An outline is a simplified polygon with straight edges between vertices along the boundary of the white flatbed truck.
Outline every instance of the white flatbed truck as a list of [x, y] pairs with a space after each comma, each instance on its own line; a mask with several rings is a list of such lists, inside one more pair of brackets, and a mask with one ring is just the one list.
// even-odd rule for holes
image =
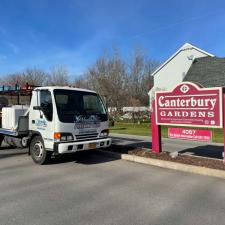
[[0, 132], [0, 144], [3, 140], [7, 143], [18, 147], [29, 148], [29, 153], [36, 164], [44, 164], [50, 159], [52, 155], [56, 156], [62, 154], [69, 153], [91, 149], [104, 148], [111, 146], [111, 138], [108, 137], [109, 132], [108, 127], [108, 116], [106, 108], [100, 96], [95, 92], [90, 90], [67, 87], [59, 87], [54, 86], [50, 87], [38, 87], [32, 90], [30, 105], [26, 106], [19, 105], [2, 108], [2, 118]]

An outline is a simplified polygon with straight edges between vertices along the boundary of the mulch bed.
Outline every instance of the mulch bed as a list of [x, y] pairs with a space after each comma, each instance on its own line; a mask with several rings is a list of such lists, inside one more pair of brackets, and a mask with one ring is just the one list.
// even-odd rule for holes
[[131, 146], [112, 145], [106, 150], [113, 152], [121, 153], [125, 154], [129, 154], [143, 157], [156, 159], [180, 163], [197, 166], [215, 169], [224, 170], [225, 170], [225, 165], [222, 160], [217, 159], [213, 159], [196, 156], [192, 156], [179, 154], [176, 158], [171, 158], [170, 153], [165, 151], [161, 153], [157, 154], [154, 153], [148, 150], [140, 148], [134, 148]]

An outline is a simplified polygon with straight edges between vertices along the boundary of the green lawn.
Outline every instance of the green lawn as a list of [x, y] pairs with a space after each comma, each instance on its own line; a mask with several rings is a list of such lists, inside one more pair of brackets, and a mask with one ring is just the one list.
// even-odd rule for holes
[[[110, 131], [111, 133], [128, 134], [139, 135], [146, 136], [150, 136], [151, 134], [151, 125], [148, 123], [143, 123], [139, 124], [135, 123], [126, 123], [116, 122], [114, 127], [110, 127]], [[223, 129], [212, 129], [213, 142], [218, 142], [222, 143], [224, 142], [223, 135]], [[168, 127], [166, 126], [162, 126], [162, 136], [164, 137], [168, 137], [167, 132]]]

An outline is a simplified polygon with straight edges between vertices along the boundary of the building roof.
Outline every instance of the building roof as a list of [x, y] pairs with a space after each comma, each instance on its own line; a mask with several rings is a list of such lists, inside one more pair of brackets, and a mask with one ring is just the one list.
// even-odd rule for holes
[[193, 62], [184, 79], [184, 81], [188, 81], [198, 83], [202, 85], [204, 87], [218, 87], [225, 86], [225, 58], [211, 57], [203, 57], [201, 58], [196, 58]]
[[153, 76], [157, 73], [165, 66], [175, 57], [182, 51], [188, 50], [190, 49], [194, 49], [207, 55], [212, 57], [215, 56], [211, 54], [193, 45], [189, 43], [186, 43], [177, 51], [169, 58], [160, 66], [152, 73], [152, 77]]

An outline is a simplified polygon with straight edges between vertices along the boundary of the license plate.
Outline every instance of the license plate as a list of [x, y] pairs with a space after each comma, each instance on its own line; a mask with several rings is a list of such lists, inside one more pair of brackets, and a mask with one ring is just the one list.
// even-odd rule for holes
[[89, 148], [94, 149], [95, 149], [97, 145], [95, 144], [97, 143], [90, 143], [89, 146]]

